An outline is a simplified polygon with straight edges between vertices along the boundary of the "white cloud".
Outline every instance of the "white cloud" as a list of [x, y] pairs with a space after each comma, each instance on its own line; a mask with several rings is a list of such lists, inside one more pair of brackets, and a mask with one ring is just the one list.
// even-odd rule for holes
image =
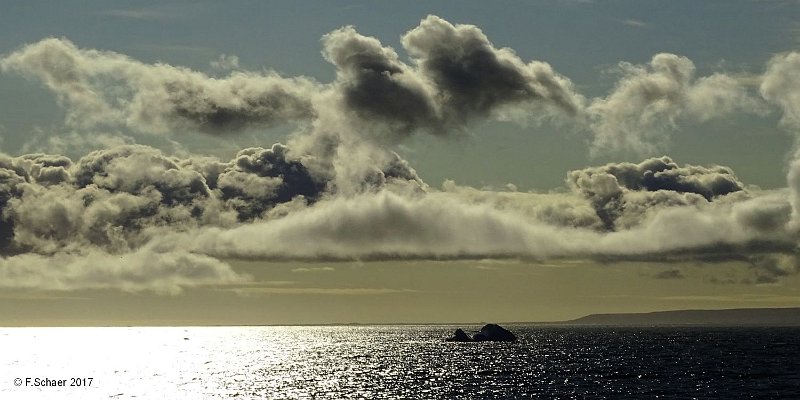
[[689, 58], [667, 53], [656, 54], [647, 65], [635, 65], [623, 62], [618, 65], [623, 74], [611, 93], [606, 97], [593, 99], [587, 110], [592, 119], [591, 127], [594, 137], [592, 152], [632, 152], [638, 154], [650, 154], [666, 145], [669, 132], [683, 119], [703, 121], [729, 115], [735, 112], [764, 113], [764, 108], [758, 99], [749, 94], [745, 81], [721, 74], [695, 79], [695, 65]]
[[239, 60], [238, 56], [234, 55], [227, 55], [223, 53], [219, 57], [218, 59], [210, 62], [210, 66], [215, 69], [222, 70], [222, 71], [235, 70], [239, 69]]

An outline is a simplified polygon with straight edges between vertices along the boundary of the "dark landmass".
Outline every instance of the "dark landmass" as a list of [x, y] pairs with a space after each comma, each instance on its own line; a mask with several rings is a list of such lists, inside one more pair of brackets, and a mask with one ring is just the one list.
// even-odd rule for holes
[[574, 325], [633, 326], [673, 326], [677, 325], [706, 326], [710, 325], [719, 326], [800, 326], [800, 308], [750, 308], [748, 309], [699, 310], [683, 310], [640, 313], [594, 314], [572, 320], [559, 322], [555, 324]]

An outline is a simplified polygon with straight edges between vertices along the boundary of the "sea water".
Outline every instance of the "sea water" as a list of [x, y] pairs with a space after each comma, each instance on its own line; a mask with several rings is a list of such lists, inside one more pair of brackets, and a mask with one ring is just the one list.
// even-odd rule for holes
[[[516, 343], [462, 343], [444, 342], [456, 326], [325, 326], [255, 327], [0, 328], [0, 399], [106, 399], [323, 398], [686, 398], [783, 398], [800, 399], [800, 328], [703, 328], [693, 327], [647, 328], [509, 326], [520, 337]], [[467, 326], [465, 330], [477, 330], [480, 326]]]

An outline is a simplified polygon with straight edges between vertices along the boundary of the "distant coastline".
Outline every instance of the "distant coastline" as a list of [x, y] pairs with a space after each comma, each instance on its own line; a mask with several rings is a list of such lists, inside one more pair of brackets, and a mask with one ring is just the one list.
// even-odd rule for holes
[[[495, 321], [505, 326], [608, 326], [614, 327], [637, 326], [763, 326], [776, 327], [780, 326], [795, 327], [800, 326], [800, 306], [789, 308], [747, 308], [725, 309], [696, 309], [661, 311], [638, 313], [601, 313], [587, 315], [576, 319], [557, 321], [507, 321], [501, 320]], [[95, 327], [93, 328], [114, 327], [132, 328], [163, 327], [186, 328], [191, 327], [288, 327], [321, 326], [367, 327], [372, 326], [424, 326], [463, 327], [473, 330], [493, 321], [467, 321], [413, 322], [333, 322], [311, 323], [237, 324], [205, 324], [194, 321], [160, 321], [119, 321], [100, 323], [65, 321], [58, 321], [48, 324], [25, 324], [18, 321], [0, 321], [0, 328]]]
[[571, 320], [547, 323], [561, 325], [601, 326], [739, 326], [800, 326], [800, 307], [793, 308], [750, 308], [707, 310], [681, 310], [638, 313], [621, 313], [593, 314]]

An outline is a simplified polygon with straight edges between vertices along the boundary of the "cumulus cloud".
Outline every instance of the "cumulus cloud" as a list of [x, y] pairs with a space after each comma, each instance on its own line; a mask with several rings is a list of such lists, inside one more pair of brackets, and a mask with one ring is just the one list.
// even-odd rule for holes
[[[14, 157], [0, 155], [0, 249], [8, 255], [0, 264], [0, 274], [8, 277], [7, 284], [16, 287], [37, 287], [45, 289], [75, 289], [117, 287], [131, 291], [150, 290], [162, 293], [176, 293], [183, 287], [205, 284], [240, 282], [244, 277], [236, 274], [225, 264], [207, 256], [178, 249], [152, 252], [150, 243], [157, 237], [211, 226], [228, 229], [250, 221], [278, 220], [334, 193], [335, 187], [312, 176], [301, 159], [291, 156], [287, 145], [276, 144], [269, 148], [242, 149], [232, 160], [224, 162], [212, 157], [172, 157], [145, 145], [126, 145], [92, 152], [75, 161], [62, 155], [30, 154]], [[423, 184], [412, 168], [396, 154], [384, 167], [372, 166], [380, 178], [361, 182], [374, 190], [402, 181], [417, 185]]]
[[800, 71], [800, 53], [796, 52], [789, 52], [774, 56], [767, 64], [766, 70], [762, 77], [760, 88], [761, 95], [767, 100], [779, 106], [783, 112], [782, 122], [796, 129], [800, 124], [800, 77], [797, 76]]
[[239, 60], [238, 56], [234, 55], [227, 55], [223, 53], [215, 60], [209, 63], [212, 68], [223, 71], [239, 69]]
[[525, 63], [510, 48], [496, 48], [478, 27], [471, 25], [454, 25], [443, 19], [435, 16], [428, 16], [416, 27], [403, 36], [402, 42], [421, 74], [434, 85], [446, 118], [460, 121], [473, 115], [484, 116], [503, 106], [521, 104], [531, 107], [539, 106], [552, 107], [571, 115], [577, 114], [582, 106], [583, 98], [575, 92], [572, 83], [566, 78], [554, 72], [549, 64], [537, 61]]
[[316, 201], [326, 188], [326, 182], [315, 180], [300, 160], [287, 159], [287, 146], [276, 144], [269, 149], [251, 148], [239, 151], [229, 167], [220, 173], [216, 179], [216, 186], [220, 191], [224, 200], [232, 203], [239, 214], [240, 220], [251, 220], [278, 204], [288, 202], [299, 196], [308, 201]]
[[[386, 259], [523, 258], [576, 258], [660, 260], [677, 257], [705, 259], [792, 254], [797, 239], [786, 228], [792, 209], [784, 192], [747, 194], [733, 172], [723, 167], [679, 166], [665, 157], [634, 164], [613, 164], [569, 173], [574, 193], [489, 192], [447, 183], [440, 192], [424, 186], [406, 162], [397, 156], [362, 185], [368, 188], [356, 194], [340, 194], [329, 182], [317, 180], [287, 146], [278, 144], [271, 147], [245, 149], [227, 163], [210, 157], [176, 158], [146, 146], [134, 145], [93, 152], [74, 162], [67, 157], [38, 154], [0, 158], [0, 195], [5, 248], [15, 254], [6, 258], [4, 272], [22, 279], [20, 286], [40, 286], [44, 288], [101, 288], [116, 285], [127, 290], [148, 290], [175, 294], [181, 287], [244, 280], [214, 259], [229, 258], [336, 260]], [[19, 273], [22, 264], [43, 265], [47, 261], [68, 267], [37, 279], [32, 266]], [[611, 209], [610, 203], [616, 207], [613, 231], [607, 231], [602, 211]], [[183, 265], [201, 265], [197, 274]], [[167, 276], [162, 285], [149, 277]], [[102, 268], [113, 268], [112, 276], [103, 275]], [[74, 278], [58, 275], [83, 271]], [[123, 256], [120, 266], [109, 261]]]
[[[67, 123], [74, 127], [123, 126], [138, 131], [164, 133], [176, 130], [198, 130], [214, 133], [234, 131], [253, 126], [270, 126], [295, 121], [321, 120], [328, 127], [335, 119], [324, 116], [344, 112], [351, 115], [349, 124], [358, 123], [366, 131], [378, 129], [393, 140], [419, 130], [441, 135], [460, 129], [475, 118], [506, 117], [516, 109], [527, 118], [544, 118], [563, 114], [570, 117], [582, 113], [584, 98], [575, 91], [570, 80], [554, 71], [549, 64], [538, 61], [524, 62], [511, 49], [495, 47], [478, 27], [471, 25], [455, 25], [436, 16], [429, 16], [402, 37], [402, 43], [411, 58], [409, 63], [402, 61], [394, 49], [382, 45], [378, 39], [361, 35], [352, 27], [336, 29], [323, 37], [323, 56], [336, 67], [337, 77], [333, 83], [324, 85], [303, 77], [285, 78], [273, 73], [231, 72], [229, 76], [217, 79], [195, 71], [160, 63], [146, 64], [117, 53], [79, 48], [67, 39], [49, 38], [26, 46], [0, 59], [0, 68], [37, 79], [54, 92], [67, 111]], [[222, 55], [210, 65], [219, 70], [238, 70], [238, 57]]]
[[352, 27], [345, 27], [325, 35], [323, 39], [325, 59], [332, 63], [337, 69], [337, 85], [346, 108], [364, 120], [381, 122], [389, 125], [393, 133], [408, 133], [421, 127], [433, 127], [440, 123], [439, 111], [431, 90], [411, 67], [400, 61], [398, 55], [393, 49], [383, 46], [377, 39], [361, 35]]
[[628, 163], [610, 163], [600, 167], [593, 167], [568, 172], [567, 184], [574, 191], [589, 200], [606, 229], [613, 230], [620, 220], [624, 221], [623, 226], [630, 226], [642, 221], [642, 214], [664, 207], [694, 205], [700, 205], [732, 193], [743, 191], [744, 186], [730, 168], [719, 166], [708, 167], [688, 165], [681, 167], [668, 157], [664, 156], [659, 158], [650, 158], [638, 164]]
[[368, 124], [373, 131], [376, 124], [389, 129], [382, 132], [395, 140], [419, 130], [441, 135], [460, 130], [473, 120], [490, 117], [507, 118], [511, 115], [523, 115], [527, 118], [538, 119], [552, 117], [573, 118], [582, 111], [584, 99], [575, 91], [571, 81], [555, 72], [547, 63], [536, 61], [526, 63], [509, 48], [496, 48], [478, 27], [471, 25], [455, 25], [437, 16], [429, 16], [402, 37], [402, 44], [410, 57], [410, 64], [403, 62], [394, 49], [384, 46], [375, 38], [363, 36], [350, 26], [333, 31], [323, 37], [323, 56], [336, 67], [335, 96], [341, 98], [347, 112], [354, 114], [358, 122]]
[[[703, 121], [740, 112], [765, 112], [763, 102], [750, 92], [747, 79], [721, 73], [695, 78], [695, 64], [688, 58], [666, 53], [655, 55], [646, 65], [618, 64], [622, 76], [609, 95], [588, 100], [578, 92], [571, 81], [541, 60], [524, 61], [510, 48], [496, 47], [476, 25], [453, 24], [431, 14], [400, 38], [409, 59], [404, 62], [395, 50], [347, 25], [322, 36], [323, 55], [336, 69], [336, 80], [325, 85], [304, 77], [289, 78], [270, 73], [235, 71], [220, 79], [202, 73], [161, 63], [146, 64], [114, 52], [81, 49], [66, 39], [49, 38], [24, 47], [0, 59], [0, 68], [38, 79], [58, 96], [60, 102], [67, 110], [67, 123], [73, 127], [124, 126], [132, 130], [159, 133], [194, 130], [220, 134], [250, 127], [266, 127], [293, 122], [309, 123], [316, 138], [354, 135], [361, 139], [396, 142], [418, 131], [441, 135], [460, 131], [471, 122], [488, 118], [567, 122], [570, 126], [592, 132], [592, 153], [623, 151], [651, 153], [667, 141], [667, 132], [681, 120]], [[792, 68], [792, 53], [773, 59], [760, 89], [764, 98], [785, 108], [793, 86], [779, 83], [793, 79], [783, 71]], [[218, 70], [238, 69], [238, 57], [223, 55], [211, 65]], [[353, 139], [333, 139], [353, 149]]]
[[[795, 146], [800, 145], [800, 79], [798, 75], [800, 71], [800, 52], [789, 52], [774, 56], [767, 64], [766, 70], [762, 77], [760, 88], [761, 95], [770, 102], [777, 105], [782, 111], [782, 124], [790, 130], [795, 137]], [[800, 228], [800, 157], [796, 148], [789, 166], [787, 177], [787, 182], [792, 194], [791, 198], [793, 209], [793, 224], [796, 230]]]
[[[164, 155], [160, 150], [142, 145], [127, 145], [92, 152], [74, 162], [65, 156], [30, 154], [17, 157], [0, 156], [0, 203], [6, 234], [2, 245], [48, 253], [78, 249], [84, 246], [99, 246], [110, 252], [123, 252], [138, 248], [150, 239], [156, 230], [179, 231], [207, 225], [226, 227], [242, 222], [283, 215], [289, 210], [305, 206], [335, 192], [335, 187], [312, 176], [302, 159], [292, 157], [287, 146], [275, 143], [271, 148], [250, 148], [242, 150], [230, 161], [224, 162], [212, 157], [181, 158]], [[382, 169], [377, 165], [373, 167], [380, 178], [364, 181], [361, 185], [378, 189], [398, 180], [420, 186], [421, 180], [405, 161], [396, 155]]]
[[620, 63], [618, 67], [622, 75], [611, 93], [605, 97], [593, 99], [587, 110], [591, 117], [591, 129], [594, 135], [592, 151], [596, 153], [629, 151], [637, 154], [650, 153], [664, 145], [668, 130], [675, 127], [679, 119], [703, 121], [737, 112], [747, 112], [764, 113], [764, 107], [758, 99], [750, 94], [745, 81], [720, 73], [695, 79], [695, 64], [688, 58], [668, 53], [655, 54], [647, 65], [636, 65], [625, 62]]

